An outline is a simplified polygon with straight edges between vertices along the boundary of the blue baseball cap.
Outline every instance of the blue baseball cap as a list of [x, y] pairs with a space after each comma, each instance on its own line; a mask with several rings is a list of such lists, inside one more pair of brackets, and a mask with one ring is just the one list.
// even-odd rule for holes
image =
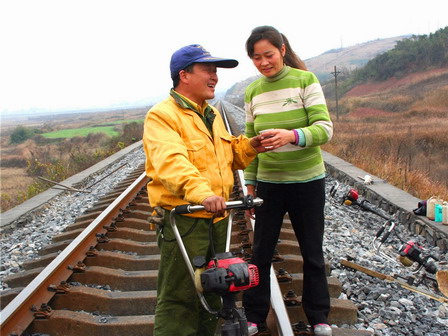
[[215, 63], [217, 67], [228, 68], [233, 68], [237, 66], [239, 62], [234, 59], [227, 59], [215, 57], [213, 56], [199, 44], [193, 44], [181, 48], [172, 54], [170, 65], [171, 77], [173, 79], [177, 77], [180, 71], [184, 69], [190, 65], [194, 63], [209, 63], [207, 62]]

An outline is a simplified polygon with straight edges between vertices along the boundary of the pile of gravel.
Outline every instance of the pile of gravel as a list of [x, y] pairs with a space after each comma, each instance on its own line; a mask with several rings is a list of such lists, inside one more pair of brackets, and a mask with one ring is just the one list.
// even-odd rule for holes
[[[372, 240], [385, 221], [380, 216], [353, 206], [342, 205], [340, 201], [350, 186], [342, 186], [333, 198], [329, 194], [330, 189], [336, 182], [331, 178], [327, 178], [328, 195], [326, 206], [326, 230], [324, 242], [324, 248], [332, 269], [331, 275], [338, 278], [343, 285], [343, 292], [340, 298], [350, 300], [356, 304], [359, 310], [358, 321], [354, 326], [343, 325], [339, 327], [373, 331], [375, 335], [391, 335], [437, 336], [448, 335], [448, 306], [411, 291], [404, 289], [392, 282], [386, 282], [357, 271], [343, 267], [340, 262], [341, 259], [349, 259], [363, 266], [388, 275], [398, 274], [404, 277], [411, 276], [411, 270], [383, 257], [372, 247]], [[108, 192], [130, 173], [144, 162], [144, 154], [142, 150], [132, 152], [93, 179], [99, 182], [92, 187], [92, 193], [70, 193], [59, 196], [52, 200], [44, 212], [22, 227], [15, 229], [12, 233], [2, 236], [0, 282], [1, 289], [8, 289], [2, 280], [5, 276], [22, 271], [21, 265], [25, 260], [38, 257], [37, 251], [50, 243], [52, 237], [63, 231], [66, 226], [74, 222], [75, 218], [94, 205], [97, 200]], [[436, 247], [429, 246], [423, 237], [412, 235], [398, 224], [395, 232], [405, 241], [413, 239], [426, 248], [425, 252], [439, 258], [441, 267], [447, 267], [447, 257]], [[381, 251], [395, 257], [401, 242], [393, 233], [382, 246]], [[110, 174], [125, 163], [128, 165]], [[422, 289], [429, 289], [422, 285]]]
[[[373, 246], [372, 242], [376, 235], [383, 226], [390, 228], [385, 219], [369, 211], [364, 210], [356, 205], [343, 205], [341, 201], [350, 188], [349, 186], [342, 186], [333, 198], [328, 195], [331, 188], [336, 182], [329, 177], [327, 180], [326, 227], [324, 242], [324, 249], [332, 268], [331, 275], [337, 277], [343, 285], [343, 292], [340, 298], [350, 300], [355, 303], [358, 309], [358, 322], [353, 326], [342, 325], [341, 327], [373, 331], [375, 335], [383, 335], [444, 336], [448, 335], [448, 305], [409, 290], [404, 289], [398, 284], [394, 282], [387, 282], [358, 271], [342, 266], [340, 261], [344, 259], [381, 273], [393, 276], [404, 283], [410, 276], [414, 276], [417, 280], [422, 278], [422, 272], [412, 274], [418, 264], [407, 267], [396, 261], [401, 246], [412, 239], [425, 248], [422, 257], [431, 255], [438, 259], [436, 263], [440, 269], [447, 269], [447, 257], [438, 247], [430, 246], [422, 236], [415, 236], [398, 223], [392, 233], [383, 244]], [[423, 283], [417, 288], [428, 291], [433, 288], [434, 281], [426, 280], [427, 286]], [[385, 216], [394, 218], [380, 209], [374, 208]], [[380, 237], [384, 237], [384, 232]]]

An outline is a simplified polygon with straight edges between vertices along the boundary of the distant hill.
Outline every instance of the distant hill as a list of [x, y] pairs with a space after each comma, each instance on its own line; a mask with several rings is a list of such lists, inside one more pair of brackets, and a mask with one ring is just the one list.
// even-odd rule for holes
[[[420, 113], [431, 111], [431, 116], [441, 113], [447, 113], [448, 93], [448, 26], [428, 35], [413, 36], [397, 41], [395, 47], [374, 57], [364, 66], [349, 72], [342, 72], [338, 78], [338, 98], [341, 113], [366, 116], [366, 113], [377, 115], [385, 113], [420, 111]], [[323, 84], [324, 93], [330, 108], [336, 107], [336, 93], [334, 80], [330, 80]]]
[[350, 47], [330, 50], [318, 56], [305, 60], [306, 65], [310, 71], [314, 72], [321, 82], [324, 82], [330, 78], [333, 78], [332, 72], [334, 71], [334, 66], [336, 66], [338, 71], [350, 71], [365, 65], [370, 60], [376, 56], [394, 48], [398, 40], [400, 40], [411, 37], [411, 35], [404, 35], [406, 36], [401, 36], [383, 39], [379, 39], [355, 45]]
[[[348, 72], [365, 65], [371, 59], [378, 55], [394, 48], [398, 41], [411, 36], [411, 35], [401, 36], [375, 40], [355, 45], [350, 47], [330, 50], [318, 56], [304, 60], [309, 70], [315, 73], [319, 80], [323, 83], [329, 80], [332, 76], [331, 74], [334, 70], [334, 66], [337, 66], [337, 71], [341, 71]], [[235, 84], [227, 91], [224, 99], [229, 102], [242, 108], [244, 104], [244, 90], [248, 84], [257, 78], [257, 76], [253, 76]]]

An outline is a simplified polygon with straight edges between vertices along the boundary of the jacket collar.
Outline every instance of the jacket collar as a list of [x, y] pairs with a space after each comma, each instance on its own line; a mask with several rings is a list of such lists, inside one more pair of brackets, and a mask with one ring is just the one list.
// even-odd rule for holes
[[177, 104], [179, 104], [182, 108], [193, 111], [200, 117], [207, 129], [213, 139], [213, 123], [216, 116], [212, 108], [208, 103], [204, 102], [203, 106], [198, 105], [186, 97], [177, 92], [173, 89], [171, 89], [170, 94], [173, 98]]

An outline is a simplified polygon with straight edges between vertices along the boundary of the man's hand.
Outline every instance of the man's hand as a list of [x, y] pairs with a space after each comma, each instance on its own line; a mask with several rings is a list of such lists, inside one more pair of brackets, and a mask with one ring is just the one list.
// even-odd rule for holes
[[265, 131], [261, 134], [257, 136], [250, 139], [252, 146], [259, 152], [264, 152], [281, 147], [289, 143], [295, 142], [295, 136], [293, 130], [277, 129], [271, 129]]
[[151, 215], [148, 218], [149, 223], [155, 225], [159, 226], [163, 224], [164, 214], [164, 209], [158, 206], [156, 206], [153, 211]]
[[250, 138], [250, 143], [252, 147], [260, 153], [268, 151], [274, 149], [273, 145], [271, 140], [262, 135], [257, 135], [257, 136]]
[[223, 217], [224, 215], [225, 210], [226, 206], [225, 199], [222, 197], [215, 195], [206, 198], [202, 203], [203, 207], [204, 206], [206, 211], [209, 212], [213, 213], [218, 217]]

